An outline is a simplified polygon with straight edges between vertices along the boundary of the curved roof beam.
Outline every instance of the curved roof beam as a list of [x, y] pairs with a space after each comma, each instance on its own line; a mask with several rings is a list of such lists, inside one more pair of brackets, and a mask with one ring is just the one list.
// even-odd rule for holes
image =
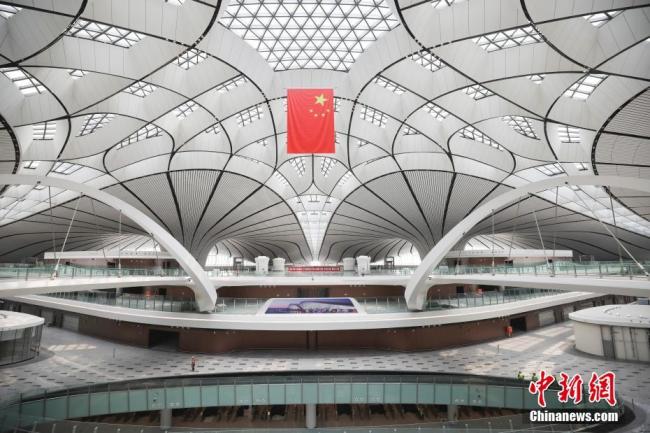
[[406, 287], [405, 296], [408, 307], [414, 310], [422, 310], [428, 288], [427, 281], [430, 271], [438, 265], [452, 248], [476, 225], [493, 212], [527, 195], [558, 186], [569, 185], [579, 186], [584, 185], [605, 185], [650, 193], [650, 179], [643, 179], [630, 177], [585, 175], [587, 176], [570, 176], [554, 178], [528, 184], [506, 192], [496, 197], [479, 207], [466, 217], [444, 236], [436, 245], [422, 260]]
[[149, 217], [135, 207], [112, 195], [87, 185], [63, 179], [57, 179], [45, 176], [17, 175], [0, 174], [0, 184], [43, 185], [79, 192], [83, 194], [121, 211], [126, 216], [139, 225], [153, 236], [160, 245], [173, 256], [192, 279], [191, 287], [195, 294], [197, 306], [200, 311], [213, 311], [217, 298], [216, 290], [202, 267], [186, 249], [170, 234]]

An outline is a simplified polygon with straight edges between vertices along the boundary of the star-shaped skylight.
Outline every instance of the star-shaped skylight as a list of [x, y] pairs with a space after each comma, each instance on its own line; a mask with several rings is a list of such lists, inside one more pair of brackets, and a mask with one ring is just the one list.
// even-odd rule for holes
[[384, 0], [254, 0], [232, 0], [221, 19], [221, 23], [238, 35], [259, 52], [276, 71], [295, 69], [326, 69], [347, 71], [358, 56], [383, 33], [395, 28], [399, 23]]

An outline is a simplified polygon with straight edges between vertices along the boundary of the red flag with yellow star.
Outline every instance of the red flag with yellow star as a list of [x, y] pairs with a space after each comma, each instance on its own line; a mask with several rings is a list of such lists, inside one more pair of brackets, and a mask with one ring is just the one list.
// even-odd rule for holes
[[291, 154], [300, 153], [335, 153], [334, 113], [334, 98], [332, 89], [287, 89], [287, 152]]

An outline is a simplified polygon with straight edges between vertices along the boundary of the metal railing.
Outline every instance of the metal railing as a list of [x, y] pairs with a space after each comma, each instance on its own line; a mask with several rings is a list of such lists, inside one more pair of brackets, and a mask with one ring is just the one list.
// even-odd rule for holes
[[641, 278], [646, 278], [650, 268], [650, 262], [641, 263], [643, 270], [635, 263], [631, 261], [601, 261], [584, 263], [576, 262], [563, 262], [519, 265], [515, 266], [509, 265], [459, 265], [452, 267], [440, 266], [432, 271], [431, 275], [454, 275], [481, 274], [504, 275], [530, 275], [541, 276], [586, 277], [608, 278], [612, 277]]
[[[195, 303], [185, 298], [176, 298], [159, 295], [117, 294], [112, 292], [92, 291], [79, 291], [75, 292], [60, 292], [50, 293], [45, 296], [82, 302], [137, 309], [174, 312], [193, 312], [197, 311]], [[431, 311], [455, 308], [469, 308], [501, 304], [566, 293], [560, 290], [545, 289], [509, 288], [502, 291], [485, 291], [481, 293], [463, 294], [458, 294], [454, 296], [440, 296], [427, 299], [424, 307], [424, 311]], [[405, 312], [409, 311], [403, 297], [399, 296], [373, 297], [358, 297], [352, 296], [364, 309], [366, 313], [373, 314]], [[219, 297], [215, 306], [215, 313], [230, 314], [256, 314], [259, 310], [270, 298], [245, 298]]]
[[[555, 276], [611, 278], [646, 278], [650, 270], [650, 262], [641, 263], [642, 269], [633, 261], [602, 261], [598, 262], [563, 262], [519, 265], [459, 265], [451, 267], [442, 265], [432, 270], [431, 275], [460, 275], [477, 274]], [[182, 268], [121, 268], [87, 267], [61, 264], [56, 272], [56, 278], [130, 277], [176, 277], [183, 278], [188, 276]], [[272, 277], [278, 276], [289, 277], [354, 276], [358, 275], [355, 271], [327, 272], [278, 272], [270, 271], [264, 275], [251, 268], [241, 270], [227, 269], [214, 269], [206, 271], [211, 278], [226, 277], [263, 276]], [[51, 278], [55, 273], [55, 266], [2, 266], [0, 270], [0, 279], [29, 280]], [[411, 276], [417, 267], [401, 267], [392, 269], [373, 269], [366, 275], [389, 276]]]

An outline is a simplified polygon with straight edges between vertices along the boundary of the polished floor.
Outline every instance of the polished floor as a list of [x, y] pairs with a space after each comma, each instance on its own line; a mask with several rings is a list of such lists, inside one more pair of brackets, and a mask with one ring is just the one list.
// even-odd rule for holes
[[[472, 374], [514, 377], [520, 369], [527, 377], [543, 368], [556, 374], [561, 371], [590, 375], [593, 370], [600, 373], [610, 370], [616, 373], [617, 391], [629, 402], [646, 409], [650, 408], [650, 367], [643, 363], [605, 360], [579, 353], [573, 347], [573, 332], [570, 324], [562, 323], [497, 341], [453, 349], [412, 353], [331, 351], [325, 352], [252, 351], [225, 355], [198, 355], [198, 367], [195, 373], [190, 372], [190, 355], [161, 349], [146, 349], [117, 344], [56, 328], [44, 328], [40, 359], [31, 362], [0, 368], [0, 396], [7, 398], [18, 392], [28, 392], [40, 389], [50, 389], [140, 378], [199, 374], [323, 370], [462, 372]], [[630, 431], [640, 432], [649, 431], [650, 421], [645, 421]]]

